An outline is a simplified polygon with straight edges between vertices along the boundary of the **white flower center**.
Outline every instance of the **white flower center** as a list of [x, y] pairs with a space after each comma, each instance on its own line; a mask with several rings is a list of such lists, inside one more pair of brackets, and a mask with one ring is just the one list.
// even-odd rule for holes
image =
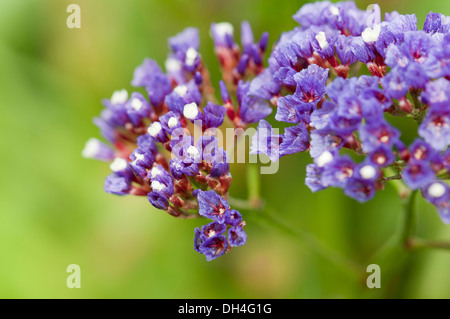
[[190, 47], [186, 52], [186, 57], [185, 61], [186, 65], [191, 66], [193, 66], [198, 55], [198, 52], [192, 47]]
[[333, 159], [334, 158], [332, 154], [328, 151], [324, 151], [317, 159], [317, 166], [322, 167], [331, 162]]
[[160, 191], [166, 188], [166, 187], [167, 186], [162, 183], [158, 181], [152, 181], [151, 186], [152, 190], [156, 191]]
[[332, 4], [329, 8], [330, 11], [332, 15], [339, 16], [340, 14], [339, 8], [333, 5]]
[[428, 193], [431, 197], [436, 198], [442, 197], [445, 193], [446, 189], [445, 188], [441, 183], [436, 182], [429, 186], [428, 190]]
[[320, 31], [315, 37], [319, 44], [319, 45], [322, 50], [326, 49], [329, 45], [328, 41], [327, 41], [325, 33], [322, 31]]
[[181, 63], [178, 59], [174, 58], [167, 58], [165, 62], [165, 67], [167, 72], [175, 72], [180, 71], [182, 67]]
[[161, 125], [159, 122], [153, 122], [148, 129], [148, 133], [153, 137], [157, 136], [160, 132], [162, 130], [162, 126]]
[[366, 43], [371, 44], [377, 41], [380, 34], [381, 29], [380, 25], [376, 24], [373, 28], [368, 27], [362, 32], [361, 37], [362, 35], [362, 40]]
[[216, 232], [215, 231], [211, 229], [211, 230], [208, 231], [208, 236], [207, 234], [208, 238], [215, 236]]
[[114, 172], [117, 172], [122, 171], [127, 168], [127, 162], [125, 159], [116, 157], [110, 165], [110, 169]]
[[179, 96], [183, 97], [187, 92], [187, 87], [184, 85], [180, 85], [174, 88], [174, 92], [178, 94]]
[[183, 114], [186, 118], [190, 120], [194, 120], [197, 116], [199, 111], [198, 112], [198, 107], [196, 103], [194, 102], [185, 105], [183, 110]]
[[145, 157], [144, 154], [139, 153], [135, 153], [135, 158], [134, 162], [137, 162], [138, 160], [140, 161], [144, 160]]
[[215, 30], [216, 34], [220, 37], [225, 37], [227, 34], [232, 35], [233, 35], [234, 31], [233, 25], [227, 22], [223, 22], [215, 24]]
[[131, 106], [134, 110], [138, 111], [142, 108], [143, 104], [143, 103], [140, 99], [136, 98], [133, 98], [131, 102]]
[[150, 172], [151, 176], [151, 178], [155, 178], [157, 176], [162, 174], [162, 172], [159, 168], [155, 167], [153, 167]]
[[199, 155], [199, 151], [198, 150], [195, 146], [191, 146], [187, 149], [187, 153], [193, 158], [194, 158]]
[[366, 165], [362, 167], [359, 172], [360, 172], [361, 177], [368, 180], [374, 178], [376, 175], [376, 171], [374, 167], [370, 165]]
[[114, 105], [118, 104], [122, 104], [126, 102], [128, 98], [128, 94], [127, 90], [123, 89], [113, 92], [110, 102]]
[[98, 139], [94, 138], [90, 138], [86, 143], [84, 148], [82, 151], [82, 156], [86, 158], [92, 158], [96, 156], [100, 150], [100, 142]]
[[168, 122], [168, 124], [169, 128], [173, 128], [177, 126], [178, 125], [178, 121], [176, 117], [171, 117]]

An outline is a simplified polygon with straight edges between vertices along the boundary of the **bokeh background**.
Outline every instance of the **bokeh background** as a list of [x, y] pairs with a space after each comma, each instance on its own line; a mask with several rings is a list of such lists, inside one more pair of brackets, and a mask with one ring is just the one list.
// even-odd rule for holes
[[[163, 63], [167, 53], [167, 38], [189, 26], [199, 27], [201, 37], [201, 53], [210, 69], [215, 84], [220, 78], [208, 31], [211, 21], [230, 21], [238, 28], [241, 20], [249, 20], [257, 37], [264, 31], [270, 31], [270, 44], [283, 32], [297, 25], [291, 17], [302, 5], [303, 1], [255, 0], [148, 1], [90, 0], [0, 0], [0, 141], [1, 145], [0, 212], [0, 297], [5, 298], [380, 298], [450, 298], [450, 251], [422, 251], [408, 254], [392, 273], [384, 275], [382, 266], [382, 288], [370, 290], [363, 284], [367, 274], [352, 275], [317, 253], [315, 246], [266, 222], [259, 222], [255, 212], [244, 212], [250, 221], [246, 229], [249, 236], [247, 244], [212, 262], [206, 262], [203, 256], [193, 250], [193, 230], [204, 222], [200, 220], [178, 220], [152, 208], [145, 198], [112, 196], [103, 192], [103, 178], [109, 173], [107, 164], [81, 158], [81, 151], [88, 137], [100, 135], [91, 120], [102, 108], [100, 100], [120, 88], [129, 89], [134, 68], [147, 56]], [[369, 203], [362, 205], [344, 196], [341, 191], [331, 189], [313, 194], [304, 186], [305, 166], [310, 160], [308, 153], [282, 158], [278, 174], [263, 176], [261, 194], [276, 215], [293, 229], [309, 233], [327, 248], [363, 265], [369, 257], [394, 231], [401, 216], [402, 204], [390, 186]], [[421, 26], [429, 10], [450, 15], [450, 2], [446, 0], [433, 1], [399, 0], [379, 2], [383, 12], [396, 10], [402, 13], [415, 13]], [[432, 206], [418, 199], [418, 235], [430, 239], [450, 239], [450, 226], [443, 225]], [[231, 195], [238, 198], [246, 198], [245, 165], [233, 165]], [[72, 2], [81, 6], [82, 29], [66, 28], [66, 8]], [[66, 267], [73, 263], [81, 266], [81, 289], [68, 289]], [[412, 141], [416, 129], [413, 124], [401, 123], [406, 131], [404, 141]], [[372, 1], [357, 1], [359, 8], [364, 8]]]

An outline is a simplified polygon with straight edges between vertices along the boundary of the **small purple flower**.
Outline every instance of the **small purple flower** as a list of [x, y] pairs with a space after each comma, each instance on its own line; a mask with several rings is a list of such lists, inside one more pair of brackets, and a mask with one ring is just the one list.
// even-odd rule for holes
[[387, 94], [390, 98], [400, 99], [405, 96], [408, 91], [410, 86], [405, 79], [404, 72], [395, 68], [381, 79], [381, 83]]
[[239, 113], [241, 120], [245, 123], [254, 123], [259, 121], [265, 118], [272, 113], [272, 109], [264, 99], [257, 97], [253, 97], [249, 95], [250, 82], [244, 82], [241, 80], [238, 84], [237, 91], [237, 95], [238, 101], [240, 108]]
[[281, 85], [280, 81], [276, 79], [269, 69], [265, 69], [264, 71], [252, 80], [248, 88], [246, 86], [246, 90], [248, 90], [248, 95], [254, 96], [263, 99], [269, 100], [280, 92]]
[[380, 144], [380, 145], [376, 147], [372, 150], [368, 156], [368, 160], [372, 163], [380, 167], [386, 167], [393, 164], [395, 160], [395, 155], [391, 148], [384, 144]]
[[241, 214], [237, 211], [233, 209], [231, 209], [227, 215], [225, 219], [225, 224], [232, 226], [236, 226], [242, 222], [242, 218]]
[[316, 192], [325, 189], [326, 187], [322, 181], [323, 167], [319, 167], [318, 165], [314, 164], [308, 164], [306, 167], [306, 174], [305, 183], [312, 192]]
[[214, 43], [215, 47], [221, 47], [232, 48], [235, 44], [233, 36], [234, 31], [233, 27], [230, 23], [226, 22], [223, 22], [219, 23], [212, 23], [211, 26], [211, 33]]
[[251, 150], [250, 154], [264, 154], [268, 156], [273, 162], [278, 161], [280, 155], [279, 151], [282, 138], [282, 135], [275, 134], [273, 129], [271, 125], [265, 120], [261, 120], [257, 128], [257, 132], [255, 134], [252, 138]]
[[445, 16], [439, 13], [429, 12], [426, 18], [426, 20], [423, 29], [425, 32], [433, 34], [434, 33], [446, 33], [450, 32], [450, 19], [449, 19]]
[[421, 188], [422, 195], [431, 203], [437, 207], [439, 215], [444, 223], [450, 224], [450, 190], [449, 186], [445, 183], [441, 181], [434, 181]]
[[211, 102], [208, 102], [206, 106], [205, 106], [203, 110], [205, 119], [205, 126], [208, 128], [216, 128], [222, 125], [226, 111], [225, 107], [218, 105], [215, 104]]
[[201, 191], [197, 197], [199, 205], [199, 214], [206, 217], [223, 224], [229, 213], [229, 203], [214, 191], [212, 190], [210, 191]]
[[178, 114], [174, 112], [170, 111], [165, 114], [159, 117], [160, 122], [164, 131], [166, 131], [170, 136], [174, 130], [179, 129], [182, 127], [179, 114]]
[[374, 181], [352, 177], [349, 180], [343, 192], [348, 196], [362, 203], [367, 201], [371, 199], [375, 196], [376, 188]]
[[200, 49], [199, 48], [199, 34], [198, 29], [191, 27], [185, 29], [181, 32], [174, 36], [168, 39], [168, 43], [170, 48], [174, 53], [183, 57], [188, 49], [192, 47], [196, 50]]
[[399, 139], [400, 132], [389, 124], [386, 120], [380, 118], [380, 119], [368, 122], [364, 125], [360, 126], [359, 131], [360, 136], [362, 143], [363, 150], [366, 152], [370, 152], [380, 145], [384, 144], [390, 146], [394, 145]]
[[402, 175], [404, 181], [406, 185], [412, 189], [417, 189], [426, 185], [435, 179], [435, 174], [432, 170], [430, 166], [429, 162], [420, 160], [411, 159], [403, 170]]
[[[205, 255], [207, 261], [210, 261], [219, 257], [225, 254], [228, 247], [228, 243], [225, 236], [216, 236], [218, 237], [214, 237], [207, 239], [203, 240], [205, 241], [200, 240], [201, 244], [199, 245], [198, 246], [197, 251], [198, 251], [204, 255]], [[198, 244], [198, 242], [195, 243]]]
[[142, 119], [150, 117], [151, 110], [150, 106], [146, 99], [145, 99], [143, 95], [137, 92], [133, 92], [130, 98], [126, 104], [125, 103], [125, 108], [128, 116], [131, 122], [134, 126], [138, 126], [142, 123]]
[[294, 95], [288, 95], [278, 99], [277, 104], [277, 112], [275, 116], [275, 120], [284, 122], [296, 124], [300, 122], [309, 123], [309, 116], [316, 106], [312, 103], [306, 103], [302, 101]]
[[128, 194], [131, 190], [131, 181], [125, 177], [124, 176], [120, 176], [116, 173], [111, 173], [110, 175], [105, 178], [104, 185], [104, 190], [105, 192], [114, 194], [119, 195], [124, 195]]
[[145, 59], [142, 65], [135, 69], [132, 85], [136, 87], [145, 87], [149, 95], [150, 100], [151, 104], [155, 107], [159, 106], [164, 100], [165, 96], [171, 92], [172, 88], [171, 82], [169, 78], [163, 73], [161, 69], [155, 61], [149, 59]]
[[311, 102], [317, 104], [323, 97], [325, 93], [325, 88], [326, 82], [328, 75], [328, 69], [324, 69], [316, 65], [310, 65], [308, 68], [294, 75], [294, 79], [297, 84], [297, 88], [295, 94], [301, 101], [306, 102]]
[[90, 138], [86, 143], [84, 148], [82, 152], [82, 156], [86, 158], [95, 159], [102, 161], [110, 161], [114, 159], [114, 152], [110, 147], [99, 140], [95, 138]]
[[325, 165], [323, 169], [322, 178], [322, 183], [327, 186], [331, 186], [335, 187], [344, 188], [349, 180], [353, 175], [356, 165], [352, 159], [348, 156], [344, 155], [333, 160], [329, 165]]
[[205, 239], [207, 239], [220, 236], [227, 230], [227, 228], [226, 224], [215, 222], [202, 226], [201, 231]]
[[431, 107], [421, 124], [418, 131], [420, 136], [426, 141], [434, 148], [437, 150], [445, 150], [450, 144], [450, 110], [448, 102], [444, 103], [436, 104]]
[[280, 156], [288, 155], [289, 154], [293, 154], [307, 150], [309, 146], [309, 136], [308, 132], [304, 123], [301, 123], [295, 126], [286, 128], [279, 149]]
[[231, 247], [235, 247], [244, 245], [247, 239], [247, 235], [241, 226], [237, 225], [232, 227], [228, 230], [228, 239]]
[[143, 150], [139, 148], [137, 148], [132, 152], [130, 156], [131, 162], [129, 162], [129, 165], [134, 172], [139, 176], [144, 179], [147, 175], [147, 169], [148, 169], [153, 166], [154, 159], [152, 155], [146, 151]]

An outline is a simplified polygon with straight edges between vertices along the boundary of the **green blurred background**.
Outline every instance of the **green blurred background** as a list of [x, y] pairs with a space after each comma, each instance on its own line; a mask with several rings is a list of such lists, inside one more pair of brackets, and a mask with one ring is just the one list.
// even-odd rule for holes
[[[249, 20], [257, 36], [269, 30], [271, 43], [284, 31], [297, 26], [291, 17], [302, 5], [301, 1], [257, 0], [147, 1], [92, 0], [88, 1], [0, 0], [0, 130], [1, 135], [0, 228], [0, 297], [5, 298], [361, 298], [393, 297], [450, 298], [450, 251], [422, 251], [409, 254], [391, 274], [384, 276], [382, 264], [382, 289], [369, 290], [361, 283], [368, 274], [350, 275], [319, 254], [301, 239], [297, 240], [267, 223], [259, 223], [255, 212], [243, 212], [253, 216], [246, 229], [249, 236], [247, 244], [212, 262], [206, 262], [203, 256], [193, 250], [193, 229], [205, 222], [201, 220], [178, 220], [154, 209], [144, 198], [114, 196], [103, 192], [103, 177], [109, 173], [107, 164], [81, 158], [81, 150], [89, 137], [100, 135], [90, 120], [103, 109], [100, 101], [117, 89], [129, 88], [133, 70], [147, 56], [163, 63], [167, 53], [167, 38], [189, 26], [199, 27], [201, 37], [201, 53], [210, 69], [215, 83], [220, 79], [208, 32], [209, 24], [214, 21], [230, 21], [237, 27], [243, 19]], [[402, 204], [391, 187], [377, 194], [375, 200], [363, 205], [345, 197], [340, 190], [331, 189], [313, 194], [304, 185], [305, 166], [310, 160], [307, 153], [282, 158], [278, 174], [262, 176], [262, 195], [278, 216], [293, 228], [310, 233], [325, 246], [363, 265], [367, 259], [394, 231], [401, 215]], [[382, 12], [396, 10], [402, 13], [415, 13], [422, 25], [429, 10], [450, 15], [450, 2], [446, 0], [432, 1], [401, 0], [380, 2]], [[431, 239], [450, 239], [450, 227], [441, 222], [432, 206], [419, 199], [418, 235]], [[233, 165], [231, 195], [240, 198], [247, 197], [244, 165]], [[82, 29], [66, 28], [66, 8], [72, 2], [81, 6]], [[66, 268], [70, 263], [81, 266], [81, 289], [68, 289]], [[415, 127], [411, 127], [411, 135], [405, 134], [405, 141], [413, 140]], [[372, 1], [357, 1], [359, 8], [365, 8]]]

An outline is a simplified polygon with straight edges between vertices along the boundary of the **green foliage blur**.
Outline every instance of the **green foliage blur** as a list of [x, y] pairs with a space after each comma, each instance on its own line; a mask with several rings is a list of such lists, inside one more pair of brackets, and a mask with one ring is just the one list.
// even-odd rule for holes
[[[249, 237], [247, 244], [212, 262], [206, 262], [203, 256], [193, 250], [194, 229], [205, 220], [179, 220], [152, 208], [145, 198], [112, 196], [103, 192], [103, 180], [110, 170], [107, 164], [81, 158], [85, 140], [100, 133], [90, 120], [102, 110], [101, 99], [122, 88], [131, 89], [132, 70], [148, 56], [163, 64], [168, 51], [167, 38], [190, 26], [199, 27], [201, 37], [201, 53], [210, 69], [215, 84], [221, 78], [209, 35], [210, 22], [231, 21], [238, 31], [241, 20], [249, 20], [257, 37], [264, 31], [269, 31], [271, 44], [285, 31], [297, 26], [291, 17], [301, 6], [303, 1], [253, 0], [140, 1], [98, 0], [0, 0], [0, 141], [1, 145], [0, 214], [0, 298], [450, 298], [450, 251], [420, 251], [396, 257], [381, 266], [381, 289], [367, 289], [365, 268], [358, 274], [349, 274], [317, 252], [313, 246], [266, 222], [259, 222], [257, 212], [243, 212], [250, 222], [246, 228]], [[278, 174], [262, 176], [261, 194], [278, 218], [299, 232], [308, 232], [326, 247], [362, 265], [395, 230], [401, 218], [402, 204], [390, 185], [369, 203], [362, 205], [344, 196], [341, 190], [330, 189], [314, 194], [304, 185], [305, 165], [311, 161], [307, 153], [282, 158]], [[383, 12], [396, 10], [402, 13], [415, 13], [422, 25], [429, 10], [450, 15], [450, 2], [446, 0], [430, 1], [398, 0], [379, 2]], [[442, 223], [433, 207], [418, 199], [418, 233], [422, 238], [450, 240], [450, 227]], [[232, 165], [233, 182], [230, 191], [235, 198], [247, 198], [245, 164]], [[81, 6], [81, 29], [68, 29], [66, 8], [72, 2]], [[66, 285], [68, 264], [78, 264], [81, 268], [81, 289], [68, 289]], [[416, 125], [404, 122], [404, 141], [411, 141], [416, 131]], [[365, 8], [371, 1], [357, 1], [359, 8]]]

